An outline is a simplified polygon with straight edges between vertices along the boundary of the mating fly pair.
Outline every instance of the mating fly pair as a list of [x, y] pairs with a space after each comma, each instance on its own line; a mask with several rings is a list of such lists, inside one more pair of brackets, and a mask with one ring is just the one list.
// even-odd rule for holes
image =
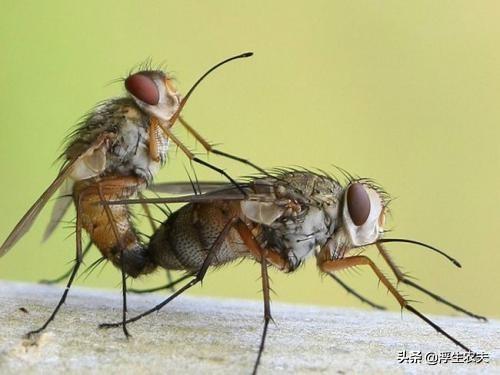
[[[65, 164], [56, 179], [22, 219], [0, 249], [0, 256], [6, 253], [29, 228], [49, 198], [62, 186], [69, 198], [57, 201], [46, 236], [50, 235], [73, 200], [76, 208], [76, 261], [63, 296], [53, 313], [41, 328], [30, 333], [41, 332], [54, 318], [65, 299], [82, 261], [82, 229], [88, 232], [91, 240], [100, 250], [104, 259], [109, 260], [122, 271], [123, 313], [122, 322], [100, 325], [104, 328], [121, 326], [128, 336], [126, 325], [160, 309], [173, 299], [203, 279], [209, 267], [220, 265], [245, 256], [261, 263], [265, 320], [258, 354], [254, 367], [254, 373], [259, 365], [271, 316], [269, 290], [268, 266], [273, 266], [284, 272], [294, 272], [306, 258], [315, 256], [320, 271], [331, 276], [350, 292], [355, 293], [339, 280], [334, 273], [343, 269], [364, 265], [369, 266], [402, 307], [417, 315], [443, 335], [465, 350], [469, 349], [411, 306], [368, 257], [351, 253], [364, 246], [375, 245], [399, 281], [407, 284], [460, 311], [477, 318], [483, 319], [447, 301], [406, 278], [390, 257], [383, 244], [403, 240], [382, 238], [384, 221], [388, 201], [384, 192], [369, 180], [352, 179], [344, 186], [331, 176], [304, 171], [282, 171], [273, 175], [262, 170], [246, 160], [215, 150], [179, 116], [193, 89], [213, 70], [228, 61], [251, 55], [243, 54], [223, 61], [202, 76], [183, 99], [176, 90], [169, 76], [159, 71], [140, 71], [125, 78], [126, 97], [109, 100], [92, 112], [74, 133], [64, 153]], [[169, 140], [180, 147], [192, 161], [202, 164], [224, 174], [231, 184], [199, 195], [152, 200], [140, 199], [136, 202], [143, 204], [155, 202], [187, 202], [185, 206], [171, 214], [155, 232], [147, 244], [142, 243], [134, 226], [128, 204], [150, 183], [165, 160]], [[169, 270], [186, 270], [188, 274], [174, 283], [193, 278], [156, 307], [130, 319], [126, 320], [126, 276], [134, 278], [151, 273], [159, 267]], [[263, 172], [266, 176], [243, 183], [236, 182], [222, 170], [196, 157], [176, 138], [171, 129], [177, 119], [209, 151], [247, 164]], [[214, 185], [199, 184], [202, 191], [210, 190]], [[166, 185], [167, 190], [178, 186]]]
[[183, 98], [176, 89], [170, 76], [159, 70], [142, 70], [129, 75], [124, 81], [127, 95], [108, 100], [99, 105], [87, 115], [70, 136], [62, 156], [64, 164], [56, 178], [18, 223], [0, 248], [0, 256], [4, 256], [29, 229], [49, 199], [60, 189], [63, 196], [55, 204], [51, 221], [45, 233], [45, 239], [51, 234], [73, 201], [76, 209], [76, 261], [63, 296], [53, 313], [44, 325], [30, 334], [41, 332], [54, 318], [65, 299], [82, 261], [82, 228], [88, 233], [91, 241], [100, 251], [105, 259], [109, 260], [122, 271], [124, 321], [126, 312], [126, 275], [133, 275], [137, 272], [130, 268], [127, 258], [143, 247], [127, 206], [102, 206], [99, 202], [134, 197], [150, 184], [167, 157], [167, 151], [170, 141], [179, 147], [192, 161], [208, 167], [222, 174], [239, 188], [235, 181], [223, 170], [194, 155], [172, 132], [172, 128], [177, 121], [204, 146], [207, 151], [259, 168], [248, 161], [215, 149], [190, 126], [180, 115], [191, 94], [201, 81], [214, 70], [231, 61], [252, 56], [252, 53], [245, 53], [227, 59], [217, 64], [200, 77]]

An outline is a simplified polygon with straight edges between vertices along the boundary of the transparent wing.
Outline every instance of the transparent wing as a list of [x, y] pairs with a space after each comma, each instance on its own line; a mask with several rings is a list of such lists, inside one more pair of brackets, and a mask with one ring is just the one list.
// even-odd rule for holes
[[42, 241], [44, 242], [50, 237], [61, 221], [63, 217], [71, 205], [72, 201], [72, 192], [74, 183], [67, 178], [65, 182], [60, 189], [59, 193], [60, 195], [57, 199], [54, 206], [49, 223], [46, 228]]
[[271, 202], [278, 202], [275, 197], [267, 194], [260, 194], [254, 193], [248, 188], [244, 188], [248, 195], [244, 196], [236, 187], [230, 184], [231, 188], [217, 190], [207, 193], [202, 194], [186, 195], [171, 197], [145, 198], [133, 199], [118, 200], [102, 202], [104, 204], [112, 205], [135, 204], [162, 204], [185, 203], [209, 203], [219, 201], [248, 201]]
[[48, 201], [59, 188], [71, 171], [71, 168], [76, 161], [76, 160], [69, 163], [64, 166], [57, 177], [44, 192], [25, 214], [11, 232], [0, 248], [0, 257], [9, 251], [14, 245], [31, 227], [34, 221]]
[[6, 254], [17, 242], [31, 227], [33, 223], [43, 208], [54, 194], [61, 186], [68, 176], [72, 173], [75, 166], [81, 161], [88, 157], [93, 157], [94, 152], [100, 148], [109, 137], [109, 134], [103, 134], [86, 151], [76, 158], [67, 162], [61, 169], [57, 177], [25, 214], [17, 224], [4, 242], [0, 248], [0, 257]]
[[[154, 192], [167, 194], [178, 195], [185, 195], [194, 194], [194, 187], [203, 193], [213, 192], [215, 190], [217, 190], [234, 187], [234, 185], [230, 183], [210, 181], [206, 181], [202, 182], [171, 182], [154, 184], [148, 188]], [[241, 185], [245, 185], [243, 182]]]

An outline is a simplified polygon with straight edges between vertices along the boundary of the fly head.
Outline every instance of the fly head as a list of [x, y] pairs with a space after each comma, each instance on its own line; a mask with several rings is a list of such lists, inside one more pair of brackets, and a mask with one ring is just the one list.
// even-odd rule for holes
[[156, 70], [146, 70], [137, 72], [130, 75], [125, 79], [124, 84], [128, 93], [134, 100], [139, 107], [146, 113], [154, 116], [164, 121], [169, 121], [179, 108], [181, 100], [180, 95], [174, 85], [170, 76], [162, 71]]

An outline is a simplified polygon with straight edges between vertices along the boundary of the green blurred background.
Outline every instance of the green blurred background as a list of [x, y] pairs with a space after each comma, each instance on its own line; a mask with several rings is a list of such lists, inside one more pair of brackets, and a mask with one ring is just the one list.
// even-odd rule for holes
[[[165, 62], [168, 70], [176, 76], [180, 91], [185, 93], [202, 71], [223, 58], [248, 50], [256, 52], [252, 59], [232, 63], [208, 79], [191, 98], [184, 115], [210, 141], [223, 143], [222, 149], [251, 159], [262, 167], [302, 165], [334, 171], [333, 163], [353, 173], [374, 178], [395, 198], [388, 225], [396, 236], [422, 240], [439, 246], [461, 260], [463, 269], [457, 269], [436, 255], [416, 247], [390, 244], [391, 252], [399, 264], [425, 286], [478, 313], [500, 317], [500, 244], [499, 235], [500, 183], [500, 92], [500, 3], [460, 1], [377, 2], [317, 1], [298, 2], [172, 1], [0, 1], [0, 122], [1, 126], [0, 149], [1, 193], [0, 238], [2, 242], [19, 219], [55, 177], [59, 166], [53, 164], [63, 139], [78, 119], [98, 101], [123, 93], [121, 83], [108, 83], [127, 74], [132, 67], [150, 57], [155, 62]], [[67, 270], [74, 255], [73, 230], [64, 224], [46, 244], [39, 243], [51, 209], [50, 204], [31, 230], [13, 250], [0, 260], [0, 278], [29, 281], [54, 277]], [[275, 301], [344, 306], [363, 306], [327, 278], [320, 277], [313, 261], [292, 275], [272, 274]], [[202, 287], [193, 288], [191, 294], [260, 299], [259, 267], [251, 262], [227, 266], [208, 275]], [[368, 268], [339, 274], [355, 289], [390, 308], [399, 309]], [[78, 280], [78, 285], [119, 289], [120, 274], [111, 265]], [[156, 181], [184, 180], [188, 163], [182, 152], [174, 152]], [[401, 287], [426, 312], [454, 314], [417, 292]], [[213, 156], [209, 159], [235, 176], [253, 172], [243, 166]], [[133, 284], [137, 287], [157, 285], [165, 281], [163, 272]], [[214, 172], [197, 167], [198, 175], [207, 180], [221, 179]], [[365, 252], [381, 265], [382, 260], [373, 249]], [[194, 142], [179, 128], [176, 132], [194, 147]], [[99, 256], [96, 250], [86, 263]]]

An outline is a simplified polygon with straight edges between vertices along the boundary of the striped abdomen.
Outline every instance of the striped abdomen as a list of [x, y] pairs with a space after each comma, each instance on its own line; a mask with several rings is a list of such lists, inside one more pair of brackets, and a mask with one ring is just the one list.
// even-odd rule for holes
[[[239, 213], [239, 203], [222, 202], [215, 204], [187, 204], [172, 214], [161, 226], [152, 237], [148, 247], [148, 252], [154, 263], [167, 269], [180, 270], [199, 270], [207, 256], [211, 246], [221, 232], [228, 221]], [[221, 265], [248, 254], [248, 252], [236, 230], [232, 229], [220, 247], [216, 251], [212, 265]]]

